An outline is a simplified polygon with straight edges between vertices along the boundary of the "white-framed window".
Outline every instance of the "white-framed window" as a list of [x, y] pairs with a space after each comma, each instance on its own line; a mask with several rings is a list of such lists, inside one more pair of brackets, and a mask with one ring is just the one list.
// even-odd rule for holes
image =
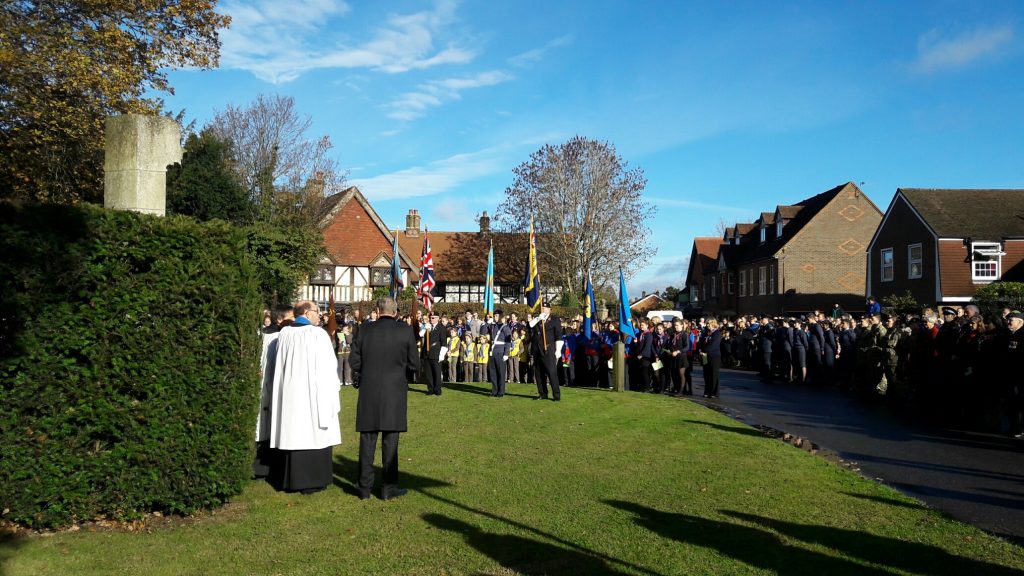
[[918, 279], [922, 277], [923, 273], [923, 252], [921, 243], [908, 245], [908, 279]]
[[758, 295], [766, 295], [766, 266], [761, 266], [758, 270]]
[[776, 269], [774, 265], [769, 266], [769, 287], [768, 285], [769, 290], [769, 294], [775, 294], [775, 286], [776, 282], [775, 277], [775, 271]]
[[739, 297], [746, 297], [746, 271], [739, 271]]
[[880, 251], [880, 280], [883, 282], [888, 282], [894, 280], [894, 273], [893, 248], [887, 248]]
[[975, 282], [984, 283], [998, 280], [1001, 274], [1001, 257], [1004, 253], [1002, 252], [1000, 243], [996, 242], [971, 242], [972, 280]]
[[760, 235], [760, 243], [764, 243], [766, 240], [766, 228], [763, 224], [759, 229]]
[[700, 290], [698, 285], [694, 283], [691, 287], [690, 291], [693, 302], [696, 303], [702, 300], [700, 296]]
[[711, 297], [714, 298], [716, 297], [716, 282], [717, 278], [716, 275], [711, 275], [710, 279], [711, 281]]
[[734, 291], [733, 287], [734, 281], [734, 274], [730, 271], [727, 276], [727, 291], [729, 295], [732, 295]]
[[775, 222], [776, 229], [775, 227], [776, 234], [776, 238], [781, 238], [783, 234], [783, 223], [781, 219]]
[[754, 289], [754, 283], [755, 277], [753, 268], [748, 272], [748, 278], [749, 284], [748, 293], [752, 296], [755, 294]]

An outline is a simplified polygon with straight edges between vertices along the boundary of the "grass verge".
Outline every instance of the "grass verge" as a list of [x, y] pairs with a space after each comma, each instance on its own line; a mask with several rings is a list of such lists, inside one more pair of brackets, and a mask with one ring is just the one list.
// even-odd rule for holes
[[335, 450], [335, 486], [312, 497], [277, 493], [264, 483], [254, 482], [225, 509], [171, 526], [150, 526], [134, 532], [87, 529], [42, 536], [0, 537], [0, 574], [312, 574], [657, 574], [1019, 574], [1024, 568], [1022, 549], [951, 519], [907, 497], [687, 401], [661, 396], [563, 388], [563, 402], [533, 401], [532, 385], [510, 385], [506, 398], [490, 398], [488, 384], [452, 384], [441, 397], [426, 396], [418, 384], [410, 394], [410, 432], [402, 436], [399, 450], [402, 485], [411, 493], [393, 502], [361, 501], [354, 495], [358, 441], [353, 429], [356, 390], [342, 390], [344, 444]]

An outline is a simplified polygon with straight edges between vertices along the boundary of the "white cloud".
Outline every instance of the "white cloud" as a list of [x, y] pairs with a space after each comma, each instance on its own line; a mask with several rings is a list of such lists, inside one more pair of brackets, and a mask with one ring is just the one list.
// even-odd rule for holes
[[442, 200], [433, 206], [431, 212], [433, 224], [439, 225], [439, 229], [453, 229], [458, 230], [473, 226], [475, 222], [475, 212], [465, 200], [453, 198], [447, 198]]
[[509, 65], [519, 68], [523, 68], [528, 67], [544, 58], [544, 57], [551, 49], [567, 45], [571, 43], [572, 39], [572, 35], [566, 35], [550, 41], [542, 47], [530, 50], [511, 57], [508, 60]]
[[740, 214], [749, 212], [749, 208], [709, 203], [659, 197], [646, 197], [650, 202], [657, 206], [685, 208], [715, 212], [728, 212]]
[[351, 8], [341, 0], [295, 0], [287, 3], [274, 0], [258, 0], [250, 5], [238, 0], [229, 0], [222, 5], [222, 11], [232, 17], [232, 26], [222, 32], [221, 67], [247, 70], [259, 78], [276, 84], [287, 83], [312, 70], [328, 68], [364, 68], [393, 74], [445, 64], [467, 63], [475, 57], [474, 51], [456, 46], [435, 47], [435, 38], [454, 17], [455, 2], [439, 2], [434, 9], [411, 14], [391, 16], [383, 25], [372, 30], [367, 40], [355, 41], [348, 37], [326, 38], [325, 32], [340, 27], [328, 21], [332, 18], [347, 14]]
[[421, 84], [413, 91], [402, 94], [394, 100], [384, 105], [388, 116], [393, 119], [403, 121], [411, 121], [424, 115], [428, 109], [441, 106], [444, 102], [461, 99], [461, 94], [464, 90], [494, 86], [512, 80], [513, 76], [503, 71], [497, 70], [480, 72], [474, 76], [436, 80]]
[[509, 159], [510, 147], [500, 146], [474, 152], [458, 154], [431, 163], [425, 166], [416, 166], [381, 175], [359, 179], [351, 179], [350, 183], [358, 187], [372, 201], [418, 197], [435, 195], [450, 191], [460, 185], [478, 178], [508, 171], [511, 165]]
[[998, 50], [1013, 39], [1013, 29], [1007, 24], [999, 27], [979, 28], [961, 34], [953, 38], [943, 38], [939, 30], [933, 30], [921, 36], [918, 41], [918, 55], [912, 67], [914, 71], [924, 74], [950, 69], [962, 67]]

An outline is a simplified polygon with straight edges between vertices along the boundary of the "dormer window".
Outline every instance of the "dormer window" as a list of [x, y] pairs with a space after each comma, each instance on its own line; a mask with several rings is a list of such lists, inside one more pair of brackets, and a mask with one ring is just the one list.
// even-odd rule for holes
[[766, 228], [763, 224], [760, 228], [760, 243], [765, 243], [766, 239]]
[[1001, 249], [1000, 243], [996, 242], [971, 242], [972, 280], [976, 283], [986, 283], [998, 280], [1001, 274], [1001, 256], [1005, 254]]
[[780, 219], [776, 221], [775, 228], [775, 232], [776, 238], [781, 238], [783, 233], [783, 223], [781, 219]]

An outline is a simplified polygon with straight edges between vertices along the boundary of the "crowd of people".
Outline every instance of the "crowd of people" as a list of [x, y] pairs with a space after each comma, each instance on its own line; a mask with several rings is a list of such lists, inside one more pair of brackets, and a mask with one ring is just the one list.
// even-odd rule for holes
[[[836, 386], [855, 395], [917, 409], [938, 421], [1005, 431], [1020, 439], [1022, 430], [1024, 381], [1020, 370], [1024, 356], [1024, 314], [1006, 309], [990, 316], [982, 315], [977, 305], [923, 309], [920, 314], [885, 314], [872, 299], [859, 319], [836, 308], [831, 314], [816, 311], [797, 317], [767, 317], [745, 316], [722, 322], [720, 351], [722, 366], [757, 370], [765, 382], [790, 382], [819, 386]], [[700, 321], [697, 329], [707, 331]]]
[[[694, 394], [693, 368], [701, 366], [704, 398], [718, 398], [721, 368], [756, 370], [764, 382], [836, 387], [852, 395], [917, 408], [944, 422], [998, 429], [1020, 438], [1024, 421], [1024, 384], [1020, 370], [1024, 353], [1024, 313], [1008, 310], [988, 318], [974, 305], [922, 310], [920, 314], [885, 314], [873, 299], [857, 319], [836, 307], [827, 314], [821, 311], [788, 317], [748, 316], [721, 318], [635, 320], [632, 338], [624, 336], [617, 322], [595, 323], [587, 337], [582, 316], [559, 319], [544, 301], [540, 314], [481, 314], [468, 309], [456, 318], [429, 311], [399, 318], [394, 300], [389, 299], [384, 314], [379, 306], [364, 319], [358, 312], [338, 314], [333, 339], [324, 328], [328, 323], [313, 303], [301, 303], [294, 309], [295, 323], [318, 331], [316, 338], [306, 329], [302, 345], [323, 351], [325, 338], [333, 360], [310, 363], [331, 368], [330, 382], [313, 388], [327, 391], [309, 418], [328, 420], [337, 407], [327, 398], [342, 385], [365, 386], [368, 372], [366, 358], [385, 348], [399, 336], [407, 350], [390, 359], [376, 358], [373, 363], [400, 365], [386, 377], [391, 391], [374, 401], [375, 423], [360, 425], [361, 495], [368, 496], [372, 480], [372, 460], [377, 432], [384, 432], [385, 494], [397, 494], [397, 428], [404, 430], [405, 391], [409, 382], [426, 383], [428, 395], [442, 395], [442, 382], [488, 382], [493, 397], [504, 397], [507, 382], [536, 385], [536, 399], [560, 401], [562, 386], [612, 387], [614, 345], [623, 342], [626, 390], [684, 396]], [[274, 428], [277, 403], [287, 385], [281, 378], [286, 339], [281, 337], [275, 363], [266, 359], [275, 347], [264, 345], [265, 404], [258, 429], [259, 455], [284, 470], [283, 487], [303, 491], [322, 485], [329, 474], [323, 463], [325, 443], [340, 439], [340, 433], [304, 422], [300, 427], [309, 441], [283, 442], [280, 430], [290, 430], [286, 422]], [[282, 308], [266, 318], [265, 336], [285, 331], [292, 309]], [[401, 417], [381, 424], [381, 403], [389, 405], [388, 413], [398, 412], [401, 403]], [[309, 411], [309, 390], [301, 387], [295, 396]], [[314, 368], [284, 370], [308, 379]], [[302, 471], [317, 470], [315, 483]], [[387, 339], [369, 336], [388, 329]], [[373, 390], [385, 389], [376, 379]]]

